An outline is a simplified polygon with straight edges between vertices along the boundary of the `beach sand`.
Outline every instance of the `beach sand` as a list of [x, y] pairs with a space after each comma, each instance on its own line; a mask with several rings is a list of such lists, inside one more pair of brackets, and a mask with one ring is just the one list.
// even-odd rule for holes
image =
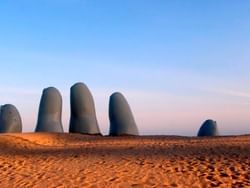
[[0, 188], [11, 187], [70, 187], [68, 188], [77, 187], [143, 187], [215, 187], [250, 187], [250, 135], [207, 138], [168, 136], [117, 137], [88, 136], [64, 133], [60, 134], [38, 133], [26, 133], [22, 134], [0, 134]]

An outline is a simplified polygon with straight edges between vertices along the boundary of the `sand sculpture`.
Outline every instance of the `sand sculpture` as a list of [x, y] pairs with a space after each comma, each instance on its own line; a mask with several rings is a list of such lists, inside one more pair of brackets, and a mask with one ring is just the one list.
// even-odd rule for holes
[[62, 98], [60, 93], [57, 89], [53, 87], [50, 87], [45, 89], [44, 88], [40, 103], [38, 117], [37, 125], [35, 131], [36, 132], [63, 132], [63, 128], [61, 119], [62, 109]]
[[139, 135], [139, 132], [133, 116], [132, 112], [128, 103], [125, 98], [122, 94], [117, 92], [111, 95], [109, 105], [109, 109], [110, 129], [110, 133], [108, 133], [112, 136], [129, 135]]
[[98, 124], [96, 116], [95, 106], [93, 97], [90, 91], [87, 86], [83, 83], [77, 83], [71, 87], [70, 101], [71, 103], [71, 112], [70, 123], [69, 132], [73, 133], [92, 134], [100, 134], [100, 130]]
[[18, 133], [22, 132], [22, 122], [21, 117], [17, 109], [14, 105], [8, 104], [4, 104], [6, 105], [0, 106], [0, 133]]
[[219, 135], [217, 126], [217, 122], [213, 120], [206, 120], [202, 125], [199, 130], [198, 135], [199, 137], [206, 136], [217, 136]]

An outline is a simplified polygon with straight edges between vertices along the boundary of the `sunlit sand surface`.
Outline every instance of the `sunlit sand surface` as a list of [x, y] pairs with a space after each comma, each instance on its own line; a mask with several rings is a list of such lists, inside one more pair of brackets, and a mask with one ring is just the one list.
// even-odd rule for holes
[[211, 138], [195, 138], [164, 136], [134, 137], [115, 137], [85, 136], [77, 134], [34, 134], [0, 134], [0, 187], [70, 187], [139, 187], [246, 187], [250, 187], [250, 136], [221, 137]]

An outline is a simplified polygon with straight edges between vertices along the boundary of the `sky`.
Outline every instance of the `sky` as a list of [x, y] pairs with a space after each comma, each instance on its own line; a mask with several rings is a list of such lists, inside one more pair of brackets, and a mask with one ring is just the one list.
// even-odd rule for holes
[[125, 0], [121, 1], [113, 0], [6, 0], [0, 0], [0, 104], [13, 103], [18, 109], [22, 117], [24, 133], [34, 131], [36, 124], [39, 104], [42, 91], [45, 87], [53, 86], [59, 89], [63, 97], [63, 122], [64, 130], [68, 132], [70, 113], [70, 87], [77, 82], [83, 82], [88, 85], [94, 97], [99, 125], [103, 134], [108, 134], [109, 128], [108, 109], [109, 97], [113, 92], [120, 91], [125, 95], [131, 107], [141, 134], [146, 135], [172, 135], [195, 136], [202, 122], [209, 118], [217, 121], [219, 130], [221, 135], [244, 134], [250, 134], [250, 0], [188, 0]]

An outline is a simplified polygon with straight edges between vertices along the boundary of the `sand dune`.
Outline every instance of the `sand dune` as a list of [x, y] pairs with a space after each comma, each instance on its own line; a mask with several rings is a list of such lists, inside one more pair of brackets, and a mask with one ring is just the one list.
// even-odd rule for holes
[[118, 137], [85, 136], [77, 134], [68, 134], [27, 133], [23, 134], [0, 134], [0, 187], [100, 187], [211, 187], [250, 187], [250, 136], [242, 136], [207, 138], [194, 138], [167, 136], [125, 137]]

